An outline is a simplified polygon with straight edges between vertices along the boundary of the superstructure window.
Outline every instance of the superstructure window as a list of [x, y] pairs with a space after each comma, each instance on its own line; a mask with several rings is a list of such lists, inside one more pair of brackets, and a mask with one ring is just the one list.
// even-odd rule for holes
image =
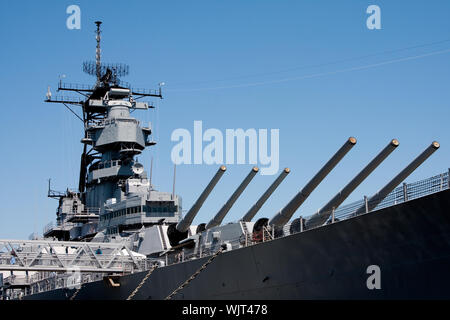
[[144, 206], [144, 211], [146, 212], [146, 216], [149, 217], [173, 217], [178, 210], [178, 207], [172, 202], [157, 202], [147, 206]]

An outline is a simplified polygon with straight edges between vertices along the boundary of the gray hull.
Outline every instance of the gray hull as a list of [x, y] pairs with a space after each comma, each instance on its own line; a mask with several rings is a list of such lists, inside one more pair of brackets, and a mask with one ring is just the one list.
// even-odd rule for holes
[[[431, 195], [322, 227], [221, 254], [189, 284], [173, 298], [176, 299], [450, 299], [450, 190], [446, 190]], [[133, 299], [164, 299], [195, 272], [209, 258], [204, 258], [156, 269]], [[112, 288], [105, 280], [84, 284], [75, 299], [126, 299], [147, 273], [143, 272], [120, 277], [120, 287]], [[366, 282], [369, 276], [366, 271], [369, 265], [379, 265], [381, 272], [381, 289], [368, 290]], [[29, 299], [69, 299], [75, 290], [59, 289], [25, 297]]]

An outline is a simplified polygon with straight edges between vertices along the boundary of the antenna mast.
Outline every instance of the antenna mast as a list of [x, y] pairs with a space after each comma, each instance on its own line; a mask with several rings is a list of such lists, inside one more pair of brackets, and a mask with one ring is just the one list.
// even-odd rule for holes
[[101, 35], [100, 26], [102, 22], [100, 21], [96, 21], [95, 24], [97, 25], [96, 36], [97, 45], [96, 48], [96, 69], [97, 83], [101, 82], [100, 81], [101, 75], [101, 52], [100, 45]]

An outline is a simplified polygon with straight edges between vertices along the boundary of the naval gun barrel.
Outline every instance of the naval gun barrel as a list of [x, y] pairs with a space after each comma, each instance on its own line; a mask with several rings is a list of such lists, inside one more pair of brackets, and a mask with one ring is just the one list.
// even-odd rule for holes
[[289, 173], [290, 173], [290, 169], [289, 168], [285, 168], [280, 174], [277, 178], [269, 187], [264, 193], [250, 209], [243, 217], [241, 220], [247, 222], [251, 221], [266, 201]]
[[224, 205], [215, 216], [206, 226], [206, 230], [207, 229], [220, 225], [224, 218], [231, 208], [235, 202], [245, 189], [254, 177], [259, 170], [258, 167], [253, 167], [249, 174], [246, 177]]
[[[440, 145], [437, 141], [433, 141], [431, 145], [429, 146], [395, 177], [379, 191], [374, 195], [368, 199], [367, 204], [367, 212], [371, 211], [378, 206], [379, 203], [385, 199], [387, 195], [388, 195], [417, 168], [427, 159], [438, 149], [439, 149]], [[366, 206], [365, 204], [356, 210], [355, 215], [362, 214], [360, 213], [366, 212]]]
[[333, 156], [320, 170], [307, 184], [306, 186], [295, 195], [287, 205], [276, 214], [275, 214], [269, 222], [269, 225], [273, 225], [277, 227], [281, 227], [287, 223], [295, 212], [308, 197], [312, 192], [328, 174], [340, 161], [357, 142], [356, 138], [350, 136], [345, 143]]
[[327, 221], [331, 214], [333, 210], [339, 207], [342, 203], [378, 166], [398, 147], [399, 143], [397, 139], [393, 139], [379, 154], [356, 175], [345, 187], [332, 198], [329, 202], [320, 209], [305, 222], [305, 227], [307, 228], [312, 226], [321, 225]]
[[211, 180], [194, 204], [190, 209], [185, 216], [176, 226], [177, 231], [182, 232], [186, 232], [191, 224], [193, 220], [205, 201], [216, 185], [226, 170], [226, 167], [222, 165]]

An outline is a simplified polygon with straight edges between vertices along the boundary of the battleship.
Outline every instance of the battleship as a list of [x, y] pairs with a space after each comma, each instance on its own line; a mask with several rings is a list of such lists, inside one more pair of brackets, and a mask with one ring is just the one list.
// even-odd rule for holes
[[288, 203], [271, 217], [253, 219], [291, 171], [286, 167], [239, 221], [223, 224], [224, 219], [234, 204], [258, 173], [259, 167], [253, 167], [210, 221], [194, 225], [193, 221], [204, 203], [227, 170], [226, 166], [221, 165], [208, 183], [198, 183], [198, 200], [183, 214], [181, 197], [173, 192], [163, 192], [155, 189], [150, 176], [136, 158], [146, 148], [155, 145], [151, 124], [147, 126], [131, 116], [131, 111], [153, 109], [152, 102], [143, 102], [141, 98], [162, 99], [162, 90], [137, 90], [121, 80], [130, 70], [125, 64], [106, 64], [101, 62], [101, 21], [96, 21], [96, 60], [83, 63], [83, 71], [95, 77], [97, 82], [92, 86], [75, 85], [59, 82], [57, 91], [77, 93], [76, 97], [53, 96], [48, 89], [46, 102], [81, 108], [84, 131], [78, 190], [54, 191], [48, 184], [48, 196], [58, 200], [56, 224], [46, 226], [42, 237], [25, 240], [0, 239], [0, 286], [2, 299], [48, 300], [156, 300], [185, 299], [194, 300], [369, 299], [448, 299], [450, 283], [450, 199], [449, 170], [424, 180], [406, 184], [404, 180], [441, 146], [435, 140], [374, 195], [346, 205], [342, 205], [349, 196], [399, 145], [398, 139], [392, 139], [363, 169], [320, 209], [308, 216], [296, 216], [297, 210], [314, 190], [358, 142], [351, 136]]

